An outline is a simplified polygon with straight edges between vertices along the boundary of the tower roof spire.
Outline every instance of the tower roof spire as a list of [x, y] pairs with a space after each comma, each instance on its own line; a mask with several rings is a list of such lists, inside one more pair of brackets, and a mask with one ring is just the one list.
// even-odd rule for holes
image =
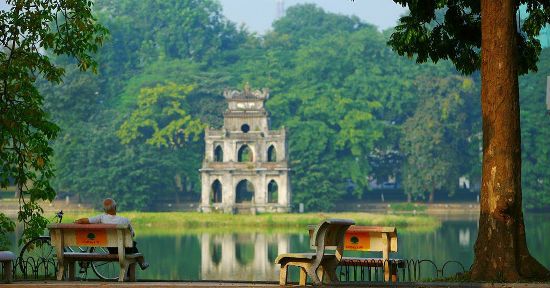
[[250, 86], [247, 81], [243, 87], [243, 91], [234, 90], [230, 90], [228, 89], [224, 90], [223, 94], [226, 99], [252, 99], [265, 100], [269, 98], [269, 91], [266, 87], [260, 90], [251, 90]]

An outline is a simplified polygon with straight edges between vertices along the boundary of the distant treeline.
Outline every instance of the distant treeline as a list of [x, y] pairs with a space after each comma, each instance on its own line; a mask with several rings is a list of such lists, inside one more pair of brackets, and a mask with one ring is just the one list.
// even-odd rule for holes
[[[358, 18], [328, 13], [312, 4], [289, 7], [285, 16], [274, 22], [271, 30], [261, 37], [223, 18], [219, 2], [204, 0], [96, 0], [95, 6], [99, 19], [110, 31], [110, 38], [96, 55], [100, 65], [98, 76], [68, 68], [62, 87], [42, 86], [48, 112], [63, 130], [53, 145], [55, 152], [56, 177], [54, 185], [59, 195], [73, 195], [88, 203], [99, 203], [100, 198], [112, 196], [126, 209], [145, 209], [159, 199], [172, 198], [175, 202], [195, 198], [200, 192], [199, 170], [204, 153], [203, 132], [205, 126], [220, 127], [226, 103], [221, 95], [224, 88], [241, 89], [247, 81], [254, 88], [269, 87], [271, 96], [267, 103], [273, 128], [287, 127], [294, 203], [305, 203], [307, 210], [330, 210], [337, 200], [368, 197], [374, 179], [378, 183], [395, 182], [402, 187], [408, 199], [428, 201], [439, 193], [452, 194], [459, 190], [459, 178], [468, 179], [472, 188], [480, 183], [482, 146], [479, 75], [462, 76], [447, 62], [418, 65], [415, 60], [398, 56], [385, 44], [392, 31], [382, 31]], [[546, 115], [544, 103], [546, 75], [550, 75], [550, 50], [544, 49], [540, 58], [540, 72], [520, 78], [523, 161], [523, 182], [524, 204], [529, 208], [544, 208], [550, 206], [550, 116]]]

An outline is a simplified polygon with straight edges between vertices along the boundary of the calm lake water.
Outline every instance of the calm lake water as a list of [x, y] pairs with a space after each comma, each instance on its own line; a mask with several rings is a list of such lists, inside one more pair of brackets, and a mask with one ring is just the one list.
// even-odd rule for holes
[[[303, 234], [267, 233], [240, 233], [236, 232], [227, 234], [206, 233], [200, 234], [183, 234], [175, 236], [137, 236], [138, 247], [151, 265], [146, 271], [138, 271], [138, 278], [143, 279], [184, 280], [265, 280], [277, 281], [279, 269], [273, 262], [279, 253], [290, 252], [309, 252], [308, 237], [305, 230]], [[436, 263], [440, 269], [446, 261], [452, 260], [459, 261], [468, 269], [473, 262], [473, 247], [477, 234], [477, 219], [444, 220], [440, 228], [434, 231], [413, 233], [398, 230], [398, 252], [391, 256], [395, 258], [410, 259], [429, 259]], [[526, 216], [527, 239], [530, 250], [544, 266], [550, 267], [550, 214], [532, 214]], [[345, 255], [378, 256], [375, 254], [353, 254], [345, 252]], [[459, 270], [458, 266], [454, 268], [446, 268], [446, 275], [454, 270]]]
[[[305, 227], [303, 233], [274, 233], [269, 231], [252, 233], [196, 233], [192, 234], [145, 236], [143, 228], [136, 230], [139, 249], [145, 256], [151, 267], [144, 271], [138, 270], [138, 278], [144, 280], [211, 280], [278, 281], [279, 266], [273, 263], [279, 253], [296, 252], [309, 252], [309, 238]], [[392, 258], [420, 260], [426, 259], [434, 262], [440, 270], [447, 261], [458, 261], [468, 270], [473, 261], [473, 248], [478, 230], [476, 217], [463, 217], [459, 220], [442, 219], [442, 225], [436, 230], [421, 232], [411, 232], [398, 228], [398, 252], [391, 255]], [[545, 214], [530, 214], [525, 216], [527, 240], [530, 251], [543, 265], [550, 268], [550, 213]], [[434, 269], [427, 261], [421, 265], [422, 271], [421, 278], [434, 278]], [[446, 266], [444, 276], [450, 276], [463, 270], [458, 265], [451, 263]], [[353, 252], [345, 251], [344, 256], [381, 257], [380, 253]], [[290, 275], [292, 281], [297, 281], [298, 272], [295, 268]], [[90, 270], [88, 278], [96, 278]]]

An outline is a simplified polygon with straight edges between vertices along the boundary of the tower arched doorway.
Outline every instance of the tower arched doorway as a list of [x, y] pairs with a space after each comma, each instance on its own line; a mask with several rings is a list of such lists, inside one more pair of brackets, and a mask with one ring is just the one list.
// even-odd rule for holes
[[278, 184], [274, 181], [276, 180], [272, 180], [268, 183], [267, 190], [267, 195], [268, 203], [278, 203]]
[[211, 203], [222, 203], [222, 186], [219, 180], [216, 179], [212, 184], [211, 189]]
[[241, 180], [238, 184], [236, 188], [236, 203], [243, 203], [252, 202], [252, 200], [254, 196], [255, 191], [254, 189], [254, 185], [249, 181], [245, 179], [246, 180]]

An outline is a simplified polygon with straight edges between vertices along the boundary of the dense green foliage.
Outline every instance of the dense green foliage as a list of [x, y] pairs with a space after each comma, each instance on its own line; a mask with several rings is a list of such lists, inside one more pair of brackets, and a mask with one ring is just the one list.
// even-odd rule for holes
[[[409, 56], [416, 55], [416, 62], [423, 63], [430, 60], [436, 63], [440, 60], [451, 60], [457, 69], [464, 73], [469, 74], [479, 69], [481, 62], [481, 1], [471, 0], [426, 1], [406, 0], [392, 0], [397, 3], [409, 8], [409, 14], [401, 17], [397, 26], [388, 43], [401, 55]], [[519, 74], [524, 74], [530, 71], [537, 71], [537, 62], [542, 47], [538, 38], [542, 29], [550, 22], [550, 4], [544, 1], [532, 0], [515, 1], [515, 11], [518, 11], [521, 5], [526, 8], [527, 16], [518, 27], [522, 30], [517, 33], [518, 61]]]
[[[46, 0], [40, 1], [8, 0], [6, 9], [0, 10], [0, 168], [0, 188], [5, 188], [10, 185], [17, 186], [20, 207], [17, 220], [25, 225], [22, 240], [40, 235], [47, 222], [42, 215], [42, 209], [37, 202], [43, 200], [52, 200], [55, 196], [55, 192], [50, 183], [53, 173], [51, 158], [53, 152], [48, 143], [58, 135], [59, 127], [49, 120], [43, 108], [43, 97], [37, 89], [37, 78], [43, 78], [47, 83], [57, 84], [61, 81], [67, 66], [58, 65], [50, 60], [49, 56], [67, 55], [81, 70], [96, 69], [96, 62], [92, 59], [92, 55], [102, 43], [107, 32], [104, 27], [98, 24], [92, 13], [92, 1], [64, 1]], [[14, 228], [11, 222], [0, 212], [0, 230], [2, 234]]]
[[479, 137], [475, 137], [479, 128], [475, 126], [479, 119], [479, 113], [474, 112], [479, 109], [475, 100], [476, 94], [471, 80], [455, 76], [426, 82], [419, 92], [421, 102], [414, 113], [402, 126], [401, 151], [405, 154], [404, 175], [403, 183], [410, 198], [414, 195], [425, 196], [425, 193], [429, 193], [429, 201], [433, 201], [434, 195], [437, 190], [446, 190], [450, 193], [455, 193], [458, 187], [456, 181], [462, 176], [473, 172], [470, 167], [479, 165], [479, 148]]
[[[415, 60], [401, 58], [386, 45], [391, 31], [382, 32], [356, 18], [327, 13], [314, 5], [302, 5], [289, 8], [285, 16], [274, 22], [272, 31], [261, 37], [239, 30], [221, 16], [219, 5], [213, 1], [96, 1], [99, 17], [111, 31], [111, 39], [98, 53], [100, 67], [97, 79], [69, 69], [62, 89], [46, 88], [46, 106], [63, 130], [54, 144], [57, 173], [54, 185], [60, 194], [78, 195], [85, 203], [98, 203], [103, 196], [114, 196], [123, 208], [145, 209], [164, 199], [197, 199], [200, 192], [199, 174], [204, 148], [200, 127], [206, 125], [220, 128], [226, 103], [221, 95], [224, 87], [240, 89], [248, 81], [252, 87], [268, 87], [272, 92], [267, 104], [273, 128], [287, 127], [294, 203], [305, 203], [307, 210], [330, 210], [338, 200], [368, 198], [374, 180], [381, 183], [393, 178], [404, 185], [412, 199], [425, 199], [431, 192], [448, 194], [458, 190], [458, 177], [465, 176], [474, 184], [480, 181], [480, 142], [479, 81], [476, 76], [463, 77], [446, 60], [436, 64], [416, 65]], [[540, 121], [549, 121], [542, 108], [542, 95], [529, 96], [544, 90], [542, 73], [525, 76], [521, 84], [534, 89], [525, 96], [525, 130], [540, 139], [527, 143], [524, 152], [532, 158], [529, 185], [539, 185], [525, 190], [526, 195], [549, 191], [547, 146], [549, 125], [540, 125]], [[550, 203], [538, 201], [540, 196], [525, 196], [528, 207], [542, 207]], [[432, 163], [426, 166], [416, 163], [427, 157]], [[540, 61], [549, 61], [550, 55], [543, 53]]]
[[522, 186], [524, 197], [524, 202], [527, 208], [542, 208], [550, 206], [550, 115], [545, 113], [546, 108], [544, 104], [546, 93], [545, 94], [546, 76], [550, 76], [550, 49], [544, 49], [541, 54], [539, 64], [539, 72], [535, 74], [530, 74], [520, 78], [520, 94], [522, 137]]

